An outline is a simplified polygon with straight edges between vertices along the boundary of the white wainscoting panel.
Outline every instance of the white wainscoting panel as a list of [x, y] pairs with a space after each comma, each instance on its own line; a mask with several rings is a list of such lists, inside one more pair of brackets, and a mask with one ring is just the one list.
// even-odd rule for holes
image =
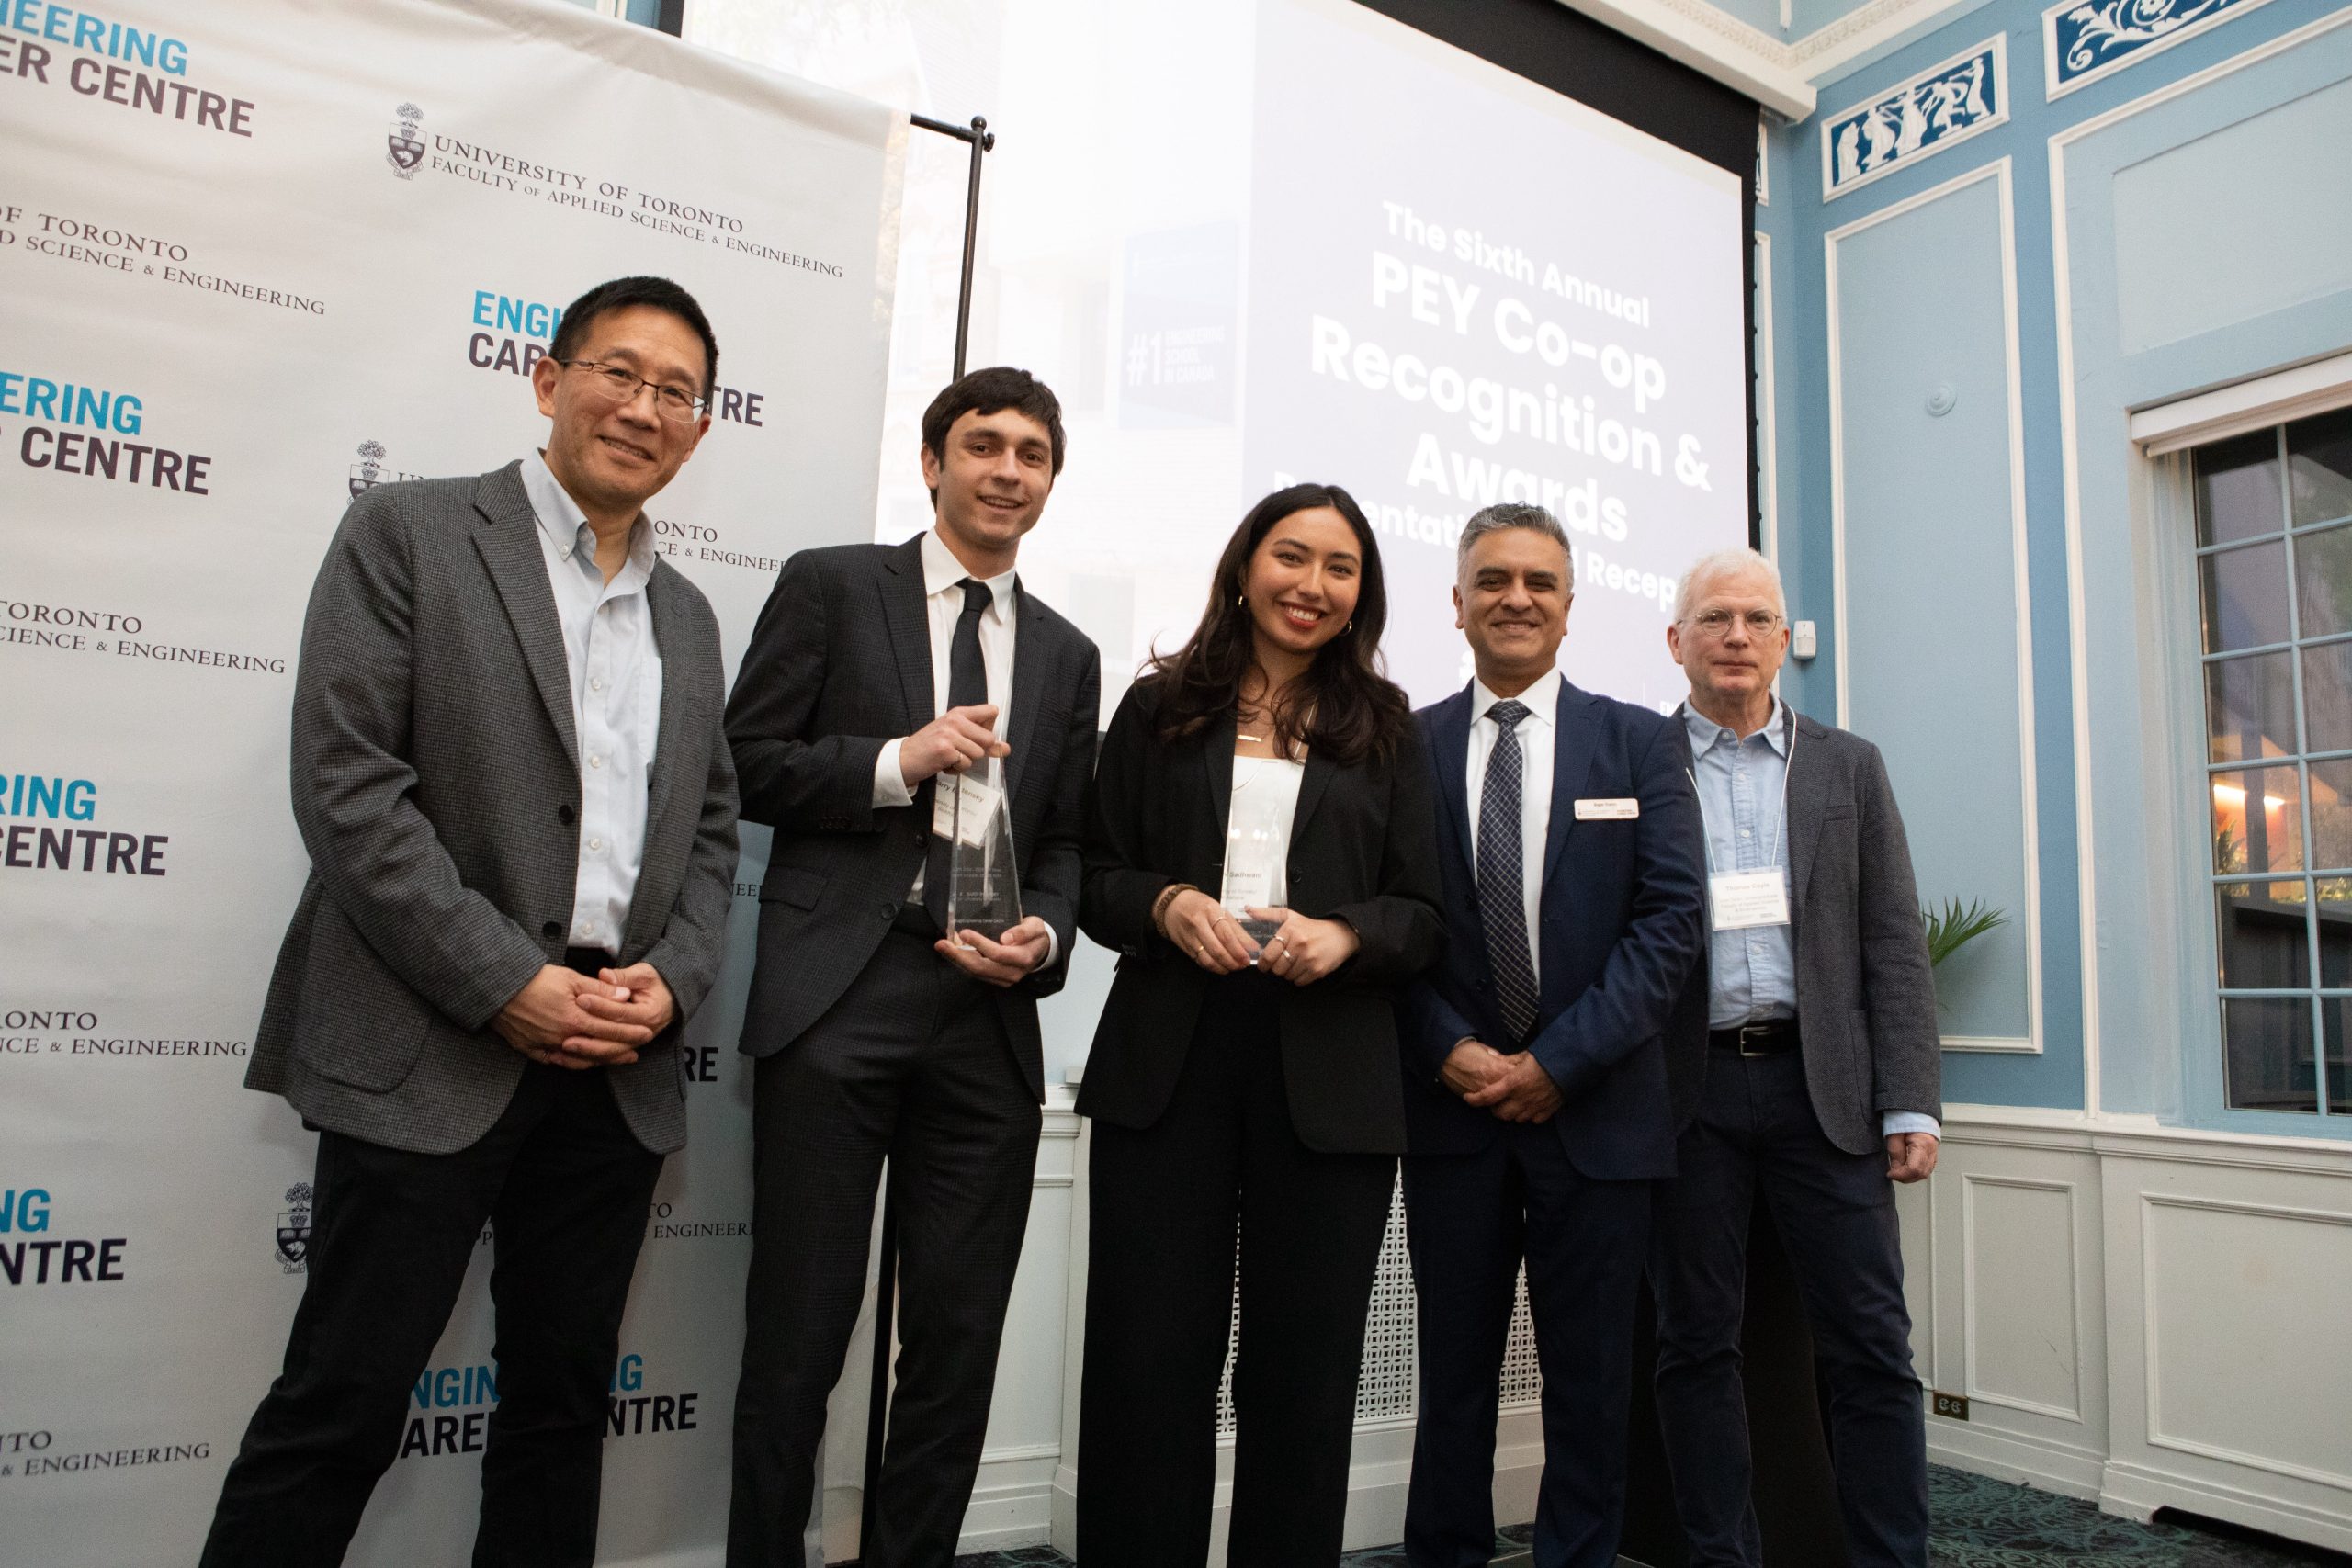
[[2260, 1138], [2162, 1128], [2152, 1119], [1957, 1104], [1946, 1107], [1941, 1162], [1926, 1195], [1900, 1201], [1920, 1375], [1930, 1388], [1970, 1397], [1970, 1420], [1928, 1417], [1929, 1454], [1935, 1461], [2096, 1500], [2109, 1512], [2143, 1518], [2169, 1506], [2341, 1550], [2352, 1548], [2352, 1145], [2291, 1135]]
[[2175, 1506], [2334, 1547], [2352, 1550], [2352, 1148], [2200, 1140], [2171, 1147], [2152, 1137], [2105, 1160], [2106, 1247], [2111, 1285], [2109, 1360], [2114, 1381], [2114, 1436], [2100, 1500], [2120, 1514]]
[[1906, 1276], [1925, 1276], [1933, 1305], [1932, 1354], [1917, 1358], [1918, 1373], [1930, 1389], [1969, 1396], [1970, 1421], [1928, 1417], [1930, 1452], [1938, 1461], [2086, 1497], [2096, 1495], [2107, 1445], [2098, 1163], [2085, 1141], [2025, 1144], [1972, 1120], [1968, 1108], [1947, 1108], [1942, 1155], [1924, 1203], [1932, 1223], [1924, 1229], [1904, 1213]]

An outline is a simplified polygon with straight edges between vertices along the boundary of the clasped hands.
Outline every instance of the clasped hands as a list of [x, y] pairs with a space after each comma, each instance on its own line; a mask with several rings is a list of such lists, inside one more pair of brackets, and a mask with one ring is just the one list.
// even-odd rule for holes
[[1261, 971], [1297, 986], [1306, 986], [1327, 976], [1357, 953], [1362, 939], [1345, 920], [1310, 919], [1282, 908], [1247, 908], [1250, 919], [1277, 924], [1277, 931], [1261, 946], [1252, 942], [1237, 919], [1217, 901], [1195, 888], [1177, 894], [1164, 913], [1167, 937], [1200, 967], [1215, 975], [1232, 974], [1255, 964]]
[[623, 967], [605, 967], [592, 977], [555, 964], [546, 964], [495, 1014], [491, 1026], [512, 1046], [533, 1062], [575, 1069], [637, 1062], [639, 1049], [655, 1039], [674, 1018], [674, 998], [653, 966], [640, 963]]
[[1560, 1090], [1530, 1050], [1506, 1055], [1475, 1039], [1464, 1038], [1453, 1048], [1442, 1068], [1440, 1077], [1466, 1104], [1491, 1111], [1497, 1118], [1509, 1122], [1540, 1123], [1550, 1119], [1563, 1104]]

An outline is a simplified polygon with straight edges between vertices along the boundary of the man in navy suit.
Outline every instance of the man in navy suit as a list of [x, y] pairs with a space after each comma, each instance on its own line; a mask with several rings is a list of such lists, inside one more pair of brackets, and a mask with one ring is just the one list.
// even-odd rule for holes
[[1412, 1568], [1484, 1568], [1495, 1547], [1491, 1491], [1501, 1364], [1521, 1258], [1525, 1260], [1544, 1392], [1545, 1454], [1534, 1540], [1537, 1568], [1611, 1568], [1623, 1518], [1634, 1320], [1657, 1182], [1674, 1174], [1677, 1118], [1669, 1090], [1668, 1023], [1703, 943], [1704, 876], [1700, 819], [1682, 726], [1652, 711], [1576, 689], [1556, 670], [1573, 592], [1573, 568], [1561, 525], [1539, 506], [1500, 504], [1474, 514], [1460, 537], [1455, 606], [1477, 668], [1470, 687], [1419, 713], [1436, 783], [1447, 953], [1399, 1007], [1409, 1143], [1402, 1176], [1419, 1309], [1420, 1400], [1405, 1538]]

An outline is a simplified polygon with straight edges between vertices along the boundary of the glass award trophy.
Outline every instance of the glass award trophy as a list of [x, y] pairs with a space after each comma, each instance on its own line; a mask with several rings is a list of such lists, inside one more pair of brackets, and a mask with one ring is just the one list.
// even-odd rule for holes
[[971, 931], [995, 941], [1023, 919], [1009, 809], [996, 762], [989, 761], [984, 779], [978, 773], [942, 774], [937, 814], [945, 820], [933, 828], [950, 841], [948, 919], [951, 931]]
[[1287, 904], [1287, 864], [1291, 824], [1295, 804], [1298, 763], [1271, 759], [1238, 758], [1230, 807], [1220, 904], [1240, 925], [1249, 938], [1261, 945], [1272, 937], [1280, 925], [1250, 916], [1249, 908], [1282, 908]]
[[1275, 934], [1280, 923], [1255, 918], [1248, 912], [1250, 908], [1279, 908], [1286, 901], [1286, 834], [1264, 826], [1252, 827], [1237, 823], [1229, 828], [1221, 902], [1252, 941], [1262, 945]]

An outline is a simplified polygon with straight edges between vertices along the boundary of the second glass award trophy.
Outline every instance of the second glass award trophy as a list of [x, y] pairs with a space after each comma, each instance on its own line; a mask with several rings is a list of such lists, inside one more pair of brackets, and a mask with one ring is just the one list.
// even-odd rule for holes
[[1002, 777], [993, 761], [987, 763], [985, 779], [976, 773], [941, 774], [934, 829], [950, 841], [948, 917], [951, 931], [970, 931], [995, 941], [1023, 919], [1012, 834], [1006, 796], [998, 781]]
[[1220, 903], [1251, 940], [1262, 945], [1275, 934], [1280, 923], [1251, 917], [1249, 908], [1283, 908], [1288, 900], [1286, 870], [1292, 818], [1295, 805], [1301, 765], [1287, 760], [1236, 757]]

